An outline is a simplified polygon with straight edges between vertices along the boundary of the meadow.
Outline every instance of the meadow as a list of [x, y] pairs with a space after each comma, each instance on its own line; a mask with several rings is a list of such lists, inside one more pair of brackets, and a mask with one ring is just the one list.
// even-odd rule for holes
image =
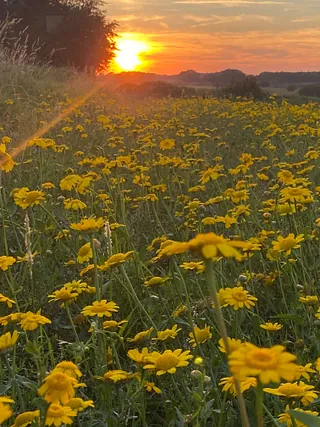
[[[312, 102], [297, 106], [271, 98], [265, 101], [196, 98], [131, 101], [110, 95], [104, 88], [90, 89], [90, 81], [81, 86], [81, 94], [55, 76], [54, 85], [42, 84], [36, 76], [26, 90], [17, 83], [1, 91], [0, 185], [0, 424], [4, 426], [155, 426], [319, 426], [320, 340], [319, 277], [320, 103]], [[20, 85], [27, 83], [22, 75]]]

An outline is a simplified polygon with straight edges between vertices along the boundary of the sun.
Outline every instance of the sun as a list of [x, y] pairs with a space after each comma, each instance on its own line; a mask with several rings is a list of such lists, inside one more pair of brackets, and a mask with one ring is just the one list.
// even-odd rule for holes
[[131, 38], [127, 38], [121, 37], [117, 42], [117, 49], [116, 55], [114, 59], [114, 67], [115, 71], [119, 72], [126, 71], [136, 71], [143, 67], [145, 61], [143, 58], [143, 54], [147, 53], [151, 49], [147, 42]]

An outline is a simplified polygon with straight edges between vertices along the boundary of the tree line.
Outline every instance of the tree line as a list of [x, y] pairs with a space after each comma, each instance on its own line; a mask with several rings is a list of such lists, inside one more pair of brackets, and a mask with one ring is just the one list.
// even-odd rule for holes
[[54, 66], [71, 66], [81, 70], [94, 70], [102, 71], [107, 69], [115, 53], [115, 42], [117, 23], [113, 21], [109, 22], [102, 8], [103, 4], [101, 0], [0, 0], [0, 19], [14, 19], [13, 34], [8, 39], [8, 43], [23, 34], [27, 39], [30, 50], [36, 43], [38, 47], [38, 55], [40, 60], [50, 60]]

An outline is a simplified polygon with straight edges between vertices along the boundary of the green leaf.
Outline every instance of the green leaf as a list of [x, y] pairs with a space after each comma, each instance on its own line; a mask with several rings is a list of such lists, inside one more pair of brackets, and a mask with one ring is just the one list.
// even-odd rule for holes
[[306, 426], [311, 427], [320, 427], [320, 417], [318, 417], [302, 412], [293, 410], [289, 410], [288, 413], [295, 419], [305, 424]]

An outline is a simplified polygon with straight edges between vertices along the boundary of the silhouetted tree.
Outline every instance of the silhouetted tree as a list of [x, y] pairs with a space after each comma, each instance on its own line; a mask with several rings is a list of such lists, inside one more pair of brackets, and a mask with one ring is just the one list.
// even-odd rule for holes
[[245, 77], [245, 79], [234, 84], [226, 87], [221, 90], [222, 95], [227, 96], [245, 97], [250, 98], [262, 99], [265, 95], [259, 84], [254, 76], [249, 75]]
[[38, 53], [44, 58], [51, 54], [52, 63], [58, 66], [69, 65], [82, 70], [86, 69], [102, 70], [107, 68], [114, 55], [115, 49], [115, 32], [117, 24], [113, 22], [108, 22], [101, 8], [102, 4], [101, 0], [5, 0], [5, 7], [8, 15], [20, 19], [15, 31], [19, 32], [25, 27], [31, 44], [38, 39], [42, 46]]

